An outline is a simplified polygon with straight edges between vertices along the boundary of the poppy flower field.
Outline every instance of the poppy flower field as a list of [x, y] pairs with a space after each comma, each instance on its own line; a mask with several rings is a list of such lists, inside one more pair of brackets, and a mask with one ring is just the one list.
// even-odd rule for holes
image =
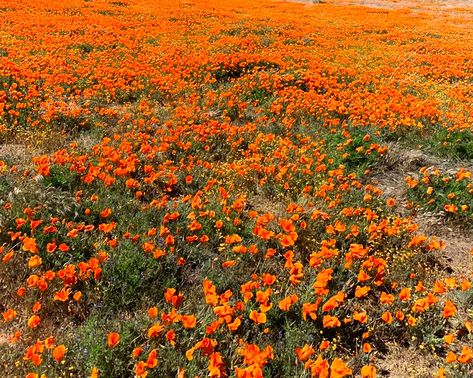
[[460, 4], [439, 10], [433, 4], [374, 2], [368, 7], [354, 1], [311, 4], [273, 0], [60, 0], [3, 0], [0, 5], [0, 367], [1, 377], [241, 377], [469, 377], [473, 375], [473, 33], [473, 9]]

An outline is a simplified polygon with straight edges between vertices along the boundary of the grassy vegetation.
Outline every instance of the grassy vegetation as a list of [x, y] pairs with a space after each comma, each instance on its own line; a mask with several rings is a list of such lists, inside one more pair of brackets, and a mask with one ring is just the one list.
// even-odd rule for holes
[[[389, 142], [442, 157], [449, 165], [472, 159], [471, 104], [472, 73], [465, 63], [470, 57], [469, 18], [461, 24], [448, 19], [432, 32], [432, 15], [391, 12], [375, 14], [368, 7], [345, 8], [322, 3], [308, 9], [299, 4], [246, 1], [215, 3], [197, 0], [185, 3], [162, 1], [159, 10], [140, 0], [122, 2], [56, 1], [46, 6], [41, 1], [31, 0], [1, 10], [2, 45], [0, 49], [0, 180], [0, 369], [5, 377], [231, 377], [372, 377], [384, 374], [380, 366], [394, 344], [401, 348], [417, 348], [431, 362], [431, 375], [465, 377], [472, 375], [473, 295], [471, 276], [450, 275], [439, 261], [446, 243], [434, 235], [424, 235], [408, 215], [423, 211], [442, 212], [454, 222], [472, 225], [472, 174], [464, 167], [453, 172], [425, 167], [406, 179], [407, 209], [373, 185], [373, 173], [385, 168]], [[7, 154], [17, 146], [22, 153]]]

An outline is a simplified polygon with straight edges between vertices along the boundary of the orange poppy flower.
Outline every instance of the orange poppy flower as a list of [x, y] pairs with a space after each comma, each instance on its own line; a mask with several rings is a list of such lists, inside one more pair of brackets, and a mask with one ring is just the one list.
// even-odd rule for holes
[[151, 369], [155, 368], [158, 364], [157, 354], [157, 350], [156, 349], [152, 349], [149, 354], [146, 363], [147, 368]]
[[44, 344], [47, 349], [53, 349], [55, 344], [55, 342], [54, 337], [50, 336], [44, 340]]
[[335, 358], [332, 362], [331, 366], [330, 367], [330, 377], [333, 378], [342, 378], [349, 375], [352, 375], [352, 371], [341, 359], [337, 358]]
[[132, 358], [137, 358], [142, 354], [143, 350], [143, 348], [139, 347], [137, 347], [133, 349], [132, 354]]
[[322, 311], [324, 312], [332, 310], [336, 308], [341, 304], [344, 302], [346, 295], [344, 292], [340, 291], [338, 293], [327, 300], [322, 307]]
[[393, 295], [391, 294], [385, 293], [387, 292], [382, 292], [380, 298], [380, 302], [383, 304], [387, 304], [389, 305], [393, 303], [395, 299]]
[[139, 361], [135, 366], [135, 376], [141, 378], [146, 378], [148, 374], [146, 363], [143, 361]]
[[465, 364], [467, 364], [473, 361], [473, 349], [467, 346], [463, 346], [461, 351], [457, 358], [458, 362]]
[[158, 323], [156, 323], [148, 329], [148, 338], [155, 338], [164, 330], [164, 326]]
[[33, 329], [34, 328], [38, 327], [41, 321], [41, 318], [37, 315], [32, 315], [28, 320], [28, 327]]
[[450, 344], [454, 342], [455, 336], [452, 334], [448, 334], [446, 335], [445, 335], [443, 339], [444, 339], [445, 343]]
[[449, 300], [448, 299], [445, 303], [442, 313], [442, 315], [444, 318], [448, 318], [453, 316], [456, 314], [457, 310], [456, 306]]
[[8, 310], [2, 313], [2, 314], [4, 321], [4, 322], [8, 322], [13, 320], [16, 317], [17, 313], [16, 311], [10, 308]]
[[371, 290], [370, 287], [366, 286], [360, 287], [361, 286], [356, 286], [355, 291], [355, 297], [358, 298], [362, 298], [367, 295], [367, 293]]
[[241, 317], [237, 317], [233, 322], [227, 324], [228, 328], [231, 332], [234, 332], [240, 327], [241, 323]]
[[40, 302], [35, 302], [32, 308], [32, 310], [35, 314], [36, 313], [40, 311], [42, 306]]
[[303, 348], [296, 348], [295, 351], [297, 355], [299, 360], [303, 362], [307, 360], [309, 357], [315, 353], [315, 351], [310, 345], [306, 344], [305, 344]]
[[11, 260], [14, 255], [14, 250], [11, 250], [5, 254], [2, 258], [2, 262], [6, 264], [7, 263]]
[[120, 337], [119, 333], [115, 332], [112, 332], [107, 335], [107, 344], [109, 348], [113, 348], [117, 346], [118, 345], [120, 341]]
[[323, 318], [323, 327], [326, 328], [333, 328], [342, 326], [340, 321], [337, 317], [328, 315], [325, 315]]
[[30, 268], [34, 268], [40, 266], [42, 263], [42, 259], [37, 255], [35, 255], [31, 257], [28, 262], [28, 267]]
[[331, 344], [330, 341], [326, 340], [325, 340], [321, 341], [321, 342], [319, 346], [319, 350], [321, 351], [325, 351], [324, 350], [328, 349]]
[[184, 328], [187, 329], [191, 329], [196, 327], [196, 317], [193, 315], [182, 315], [181, 318], [181, 322]]
[[262, 324], [267, 322], [266, 314], [262, 312], [260, 313], [255, 310], [254, 310], [252, 311], [251, 312], [249, 318], [255, 322], [257, 324]]
[[71, 290], [68, 288], [62, 288], [60, 291], [55, 293], [54, 296], [54, 300], [64, 302], [68, 300], [70, 293]]
[[165, 299], [167, 303], [171, 303], [174, 307], [178, 308], [182, 304], [184, 297], [185, 296], [181, 293], [175, 294], [176, 293], [176, 289], [172, 288], [167, 288], [164, 295]]
[[445, 361], [448, 363], [452, 363], [457, 361], [457, 358], [455, 354], [451, 351], [450, 350], [447, 354]]
[[150, 318], [152, 318], [152, 319], [157, 317], [158, 313], [158, 309], [157, 307], [153, 307], [149, 309], [147, 310], [149, 311], [147, 311]]
[[279, 302], [278, 307], [283, 311], [289, 311], [290, 307], [297, 302], [299, 298], [296, 294], [293, 294], [285, 298]]
[[359, 312], [355, 311], [353, 315], [353, 319], [363, 324], [364, 322], [365, 324], [368, 320], [368, 316], [366, 312], [366, 311]]
[[105, 208], [107, 209], [102, 210], [99, 214], [101, 218], [107, 218], [112, 214], [112, 210], [109, 208]]
[[296, 232], [292, 232], [289, 234], [285, 234], [281, 236], [280, 241], [281, 245], [286, 248], [294, 245], [296, 240], [297, 240], [298, 236]]
[[23, 245], [22, 246], [23, 251], [28, 251], [35, 254], [38, 253], [38, 248], [36, 244], [36, 240], [35, 238], [25, 237], [22, 242]]
[[388, 207], [392, 207], [396, 205], [396, 200], [393, 198], [391, 197], [387, 199], [386, 202], [386, 203]]
[[458, 207], [456, 205], [452, 204], [447, 204], [444, 206], [444, 210], [449, 213], [457, 213], [458, 211]]
[[62, 361], [67, 350], [65, 346], [64, 345], [60, 345], [56, 347], [55, 347], [52, 354], [55, 361], [58, 363]]
[[229, 268], [234, 266], [238, 263], [237, 262], [236, 260], [228, 260], [226, 261], [221, 264], [223, 268]]
[[73, 298], [75, 302], [79, 302], [80, 301], [82, 297], [82, 292], [80, 291], [76, 291], [78, 292], [74, 293]]
[[316, 312], [318, 308], [318, 304], [316, 303], [304, 303], [302, 306], [302, 317], [304, 321], [306, 321], [308, 315], [312, 320], [316, 320], [317, 318]]
[[361, 377], [364, 378], [375, 378], [376, 376], [376, 369], [374, 366], [370, 365], [366, 365], [362, 367], [361, 372]]
[[399, 295], [398, 296], [401, 301], [406, 301], [410, 299], [411, 293], [411, 289], [407, 288], [403, 288], [399, 293]]
[[392, 312], [386, 311], [388, 312], [384, 312], [381, 317], [384, 322], [389, 324], [392, 323], [393, 319], [393, 317], [391, 313]]

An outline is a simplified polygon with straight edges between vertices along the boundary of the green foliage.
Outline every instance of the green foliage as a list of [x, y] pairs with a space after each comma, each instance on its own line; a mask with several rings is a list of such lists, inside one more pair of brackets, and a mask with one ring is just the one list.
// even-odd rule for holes
[[408, 195], [410, 200], [428, 210], [435, 212], [442, 212], [446, 217], [458, 222], [462, 222], [463, 225], [473, 226], [473, 210], [472, 206], [473, 200], [473, 186], [472, 173], [464, 169], [461, 169], [453, 173], [447, 173], [443, 172], [438, 169], [431, 169], [421, 168], [419, 176], [414, 178], [410, 177], [406, 181], [411, 184], [408, 189]]
[[127, 309], [133, 311], [137, 308], [142, 308], [145, 304], [150, 305], [155, 303], [162, 299], [165, 288], [175, 286], [178, 275], [178, 269], [171, 256], [162, 258], [163, 260], [154, 259], [152, 255], [145, 253], [139, 244], [134, 244], [130, 242], [124, 242], [118, 247], [110, 252], [109, 258], [103, 267], [103, 271], [99, 286], [102, 293], [102, 297], [99, 305], [102, 309], [101, 314], [112, 314], [122, 309]]

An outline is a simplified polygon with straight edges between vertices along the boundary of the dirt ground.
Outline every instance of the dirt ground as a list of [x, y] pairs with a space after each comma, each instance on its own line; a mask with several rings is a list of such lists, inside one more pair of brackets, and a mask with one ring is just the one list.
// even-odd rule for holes
[[361, 6], [378, 9], [394, 10], [407, 9], [414, 11], [426, 12], [439, 14], [443, 16], [452, 17], [473, 18], [473, 0], [427, 0], [422, 2], [410, 0], [288, 0], [288, 1], [305, 4], [307, 6], [311, 6], [323, 3], [331, 4], [341, 6], [351, 5], [356, 6]]
[[458, 225], [449, 224], [444, 218], [442, 213], [435, 213], [419, 210], [413, 214], [407, 207], [407, 200], [405, 179], [406, 175], [416, 175], [421, 167], [436, 167], [445, 172], [455, 171], [462, 167], [473, 171], [473, 164], [469, 162], [462, 162], [454, 163], [428, 155], [418, 150], [409, 150], [395, 146], [390, 146], [387, 158], [387, 165], [373, 176], [373, 183], [381, 189], [386, 198], [391, 197], [396, 199], [398, 213], [403, 216], [412, 216], [414, 222], [419, 225], [419, 233], [438, 237], [446, 243], [446, 247], [442, 254], [442, 262], [447, 273], [463, 276], [470, 276], [473, 272], [473, 259], [470, 253], [473, 247], [473, 235], [471, 230], [465, 229]]

